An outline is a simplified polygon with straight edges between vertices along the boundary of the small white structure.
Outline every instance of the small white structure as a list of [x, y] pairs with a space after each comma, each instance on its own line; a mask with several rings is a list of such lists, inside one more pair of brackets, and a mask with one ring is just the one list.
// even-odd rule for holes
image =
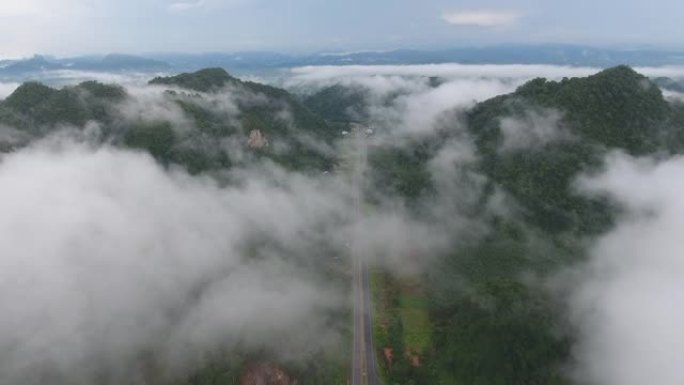
[[346, 136], [350, 133], [347, 131], [342, 131], [342, 133], [340, 133], [344, 136]]

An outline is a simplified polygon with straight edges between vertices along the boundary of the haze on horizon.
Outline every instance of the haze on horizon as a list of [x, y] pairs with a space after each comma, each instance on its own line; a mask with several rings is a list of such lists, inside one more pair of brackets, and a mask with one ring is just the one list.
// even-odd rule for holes
[[427, 0], [420, 3], [408, 0], [334, 1], [295, 0], [286, 2], [271, 0], [123, 0], [114, 2], [102, 0], [5, 0], [0, 3], [0, 58], [17, 57], [40, 53], [59, 56], [117, 52], [134, 53], [274, 50], [292, 52], [378, 50], [400, 48], [437, 48], [508, 43], [564, 43], [623, 47], [648, 46], [677, 48], [684, 37], [684, 31], [680, 27], [680, 15], [684, 13], [684, 3], [676, 0], [628, 1], [607, 0], [600, 2], [585, 0], [570, 2], [531, 0], [504, 1], [500, 0], [474, 1]]

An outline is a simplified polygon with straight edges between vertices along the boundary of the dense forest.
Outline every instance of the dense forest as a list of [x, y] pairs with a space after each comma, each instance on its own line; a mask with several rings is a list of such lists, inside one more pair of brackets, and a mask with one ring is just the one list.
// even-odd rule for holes
[[[16, 145], [21, 145], [32, 138], [44, 136], [57, 128], [83, 127], [88, 123], [97, 126], [101, 136], [98, 140], [147, 151], [164, 164], [178, 164], [195, 173], [224, 169], [254, 159], [265, 157], [292, 169], [321, 171], [330, 169], [333, 157], [327, 146], [331, 146], [334, 135], [324, 120], [313, 113], [285, 90], [251, 82], [244, 82], [231, 76], [224, 69], [208, 69], [166, 78], [155, 78], [148, 83], [159, 88], [154, 101], [149, 100], [149, 95], [132, 95], [121, 86], [90, 81], [60, 89], [54, 89], [40, 83], [30, 82], [23, 84], [0, 104], [0, 123], [16, 128], [21, 139]], [[164, 110], [157, 114], [142, 110], [144, 102], [160, 104]]]
[[[427, 164], [452, 138], [463, 134], [458, 123], [466, 121], [468, 139], [476, 147], [476, 160], [461, 172], [484, 175], [486, 181], [479, 191], [481, 195], [466, 211], [467, 215], [486, 221], [488, 232], [453, 246], [453, 250], [431, 266], [423, 278], [427, 286], [433, 337], [431, 346], [424, 354], [429, 370], [413, 371], [410, 379], [398, 379], [392, 383], [439, 384], [569, 384], [564, 368], [571, 362], [574, 332], [567, 322], [562, 295], [550, 289], [549, 283], [559, 272], [585, 260], [587, 241], [607, 231], [620, 213], [620, 207], [602, 197], [589, 197], [576, 190], [573, 184], [578, 176], [602, 170], [604, 156], [613, 150], [635, 155], [681, 154], [684, 148], [681, 138], [684, 127], [680, 118], [684, 107], [677, 102], [667, 102], [655, 83], [626, 66], [618, 66], [586, 78], [571, 78], [556, 82], [540, 78], [528, 82], [512, 93], [483, 102], [453, 118], [454, 126], [443, 124], [436, 134], [412, 140], [409, 145], [380, 147], [371, 157], [371, 168], [379, 183], [374, 188], [384, 188], [414, 203], [411, 207], [421, 216], [421, 206], [435, 199], [438, 193]], [[502, 192], [517, 208], [507, 213], [490, 212], [486, 206], [487, 200]], [[515, 121], [515, 129], [529, 132], [527, 143], [510, 144], [506, 127]], [[556, 131], [552, 136], [535, 135], [534, 125], [552, 125]]]
[[[443, 115], [435, 131], [398, 140], [378, 140], [369, 148], [366, 192], [368, 211], [381, 210], [385, 201], [399, 202], [416, 221], [441, 224], [441, 231], [454, 234], [447, 250], [433, 256], [420, 256], [422, 270], [409, 279], [379, 265], [373, 272], [378, 361], [388, 384], [559, 385], [571, 383], [566, 374], [576, 336], [567, 319], [562, 290], [550, 284], [561, 271], [586, 259], [588, 241], [610, 230], [623, 208], [604, 197], [583, 195], [574, 185], [578, 177], [602, 170], [606, 155], [615, 151], [637, 156], [664, 156], [684, 153], [684, 105], [665, 99], [659, 87], [677, 87], [677, 83], [663, 78], [654, 81], [625, 66], [618, 66], [585, 78], [535, 79], [506, 94]], [[0, 152], [12, 152], [58, 130], [75, 131], [87, 140], [148, 153], [166, 168], [183, 167], [191, 174], [215, 175], [233, 168], [265, 163], [307, 175], [319, 176], [344, 171], [344, 155], [339, 144], [355, 125], [375, 125], [369, 112], [370, 91], [359, 86], [334, 85], [301, 96], [276, 87], [238, 79], [216, 68], [168, 77], [154, 78], [143, 91], [90, 81], [57, 89], [35, 82], [25, 83], [0, 103], [0, 124], [13, 128], [12, 135], [0, 138]], [[206, 367], [184, 379], [182, 385], [237, 384], [247, 368], [277, 359], [265, 351], [229, 351], [207, 359]], [[348, 345], [336, 352], [303, 362], [280, 364], [300, 384], [343, 384], [346, 372]], [[468, 186], [468, 199], [443, 188], [431, 169], [432, 161], [455, 143], [466, 143], [473, 148], [473, 158], [454, 165], [451, 183]], [[348, 290], [348, 267], [344, 258], [305, 266], [322, 281]], [[434, 211], [435, 202], [446, 202], [459, 207], [457, 215], [479, 226], [466, 237]], [[329, 315], [329, 326], [347, 338], [349, 313], [345, 311]], [[251, 239], [247, 248], [256, 260], [272, 245]], [[317, 238], [317, 253], [335, 255], [341, 252]], [[392, 92], [376, 103], [388, 106], [402, 94]], [[492, 210], [492, 201], [504, 199], [509, 210]], [[436, 88], [443, 84], [440, 78], [427, 78], [426, 85]]]

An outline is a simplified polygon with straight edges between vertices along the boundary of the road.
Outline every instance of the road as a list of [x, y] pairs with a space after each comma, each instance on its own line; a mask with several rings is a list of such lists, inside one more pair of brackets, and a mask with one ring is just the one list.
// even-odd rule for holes
[[[351, 385], [379, 385], [375, 360], [376, 356], [372, 333], [372, 319], [368, 267], [367, 260], [357, 242], [352, 238], [351, 254], [353, 266], [354, 323]], [[363, 184], [367, 160], [367, 155], [365, 131], [362, 126], [356, 126], [352, 131], [355, 155], [353, 160], [352, 185], [354, 192], [354, 207], [357, 223], [361, 222], [363, 215]]]
[[354, 271], [354, 294], [355, 298], [354, 313], [354, 341], [352, 375], [352, 385], [380, 385], [376, 371], [375, 350], [373, 342], [371, 312], [370, 295], [368, 275], [368, 270], [366, 262], [359, 259], [355, 262]]

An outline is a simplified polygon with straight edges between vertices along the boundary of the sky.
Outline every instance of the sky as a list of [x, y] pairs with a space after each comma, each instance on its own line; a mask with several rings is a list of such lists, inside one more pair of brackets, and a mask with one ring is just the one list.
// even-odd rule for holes
[[16, 57], [39, 53], [61, 56], [77, 54], [120, 52], [130, 53], [271, 50], [286, 52], [336, 52], [401, 48], [434, 48], [511, 43], [568, 43], [629, 46], [644, 45], [675, 47], [684, 39], [684, 29], [680, 28], [684, 2], [677, 0], [577, 0], [572, 2], [555, 0], [371, 0], [116, 0], [1, 0], [0, 5], [0, 57]]

